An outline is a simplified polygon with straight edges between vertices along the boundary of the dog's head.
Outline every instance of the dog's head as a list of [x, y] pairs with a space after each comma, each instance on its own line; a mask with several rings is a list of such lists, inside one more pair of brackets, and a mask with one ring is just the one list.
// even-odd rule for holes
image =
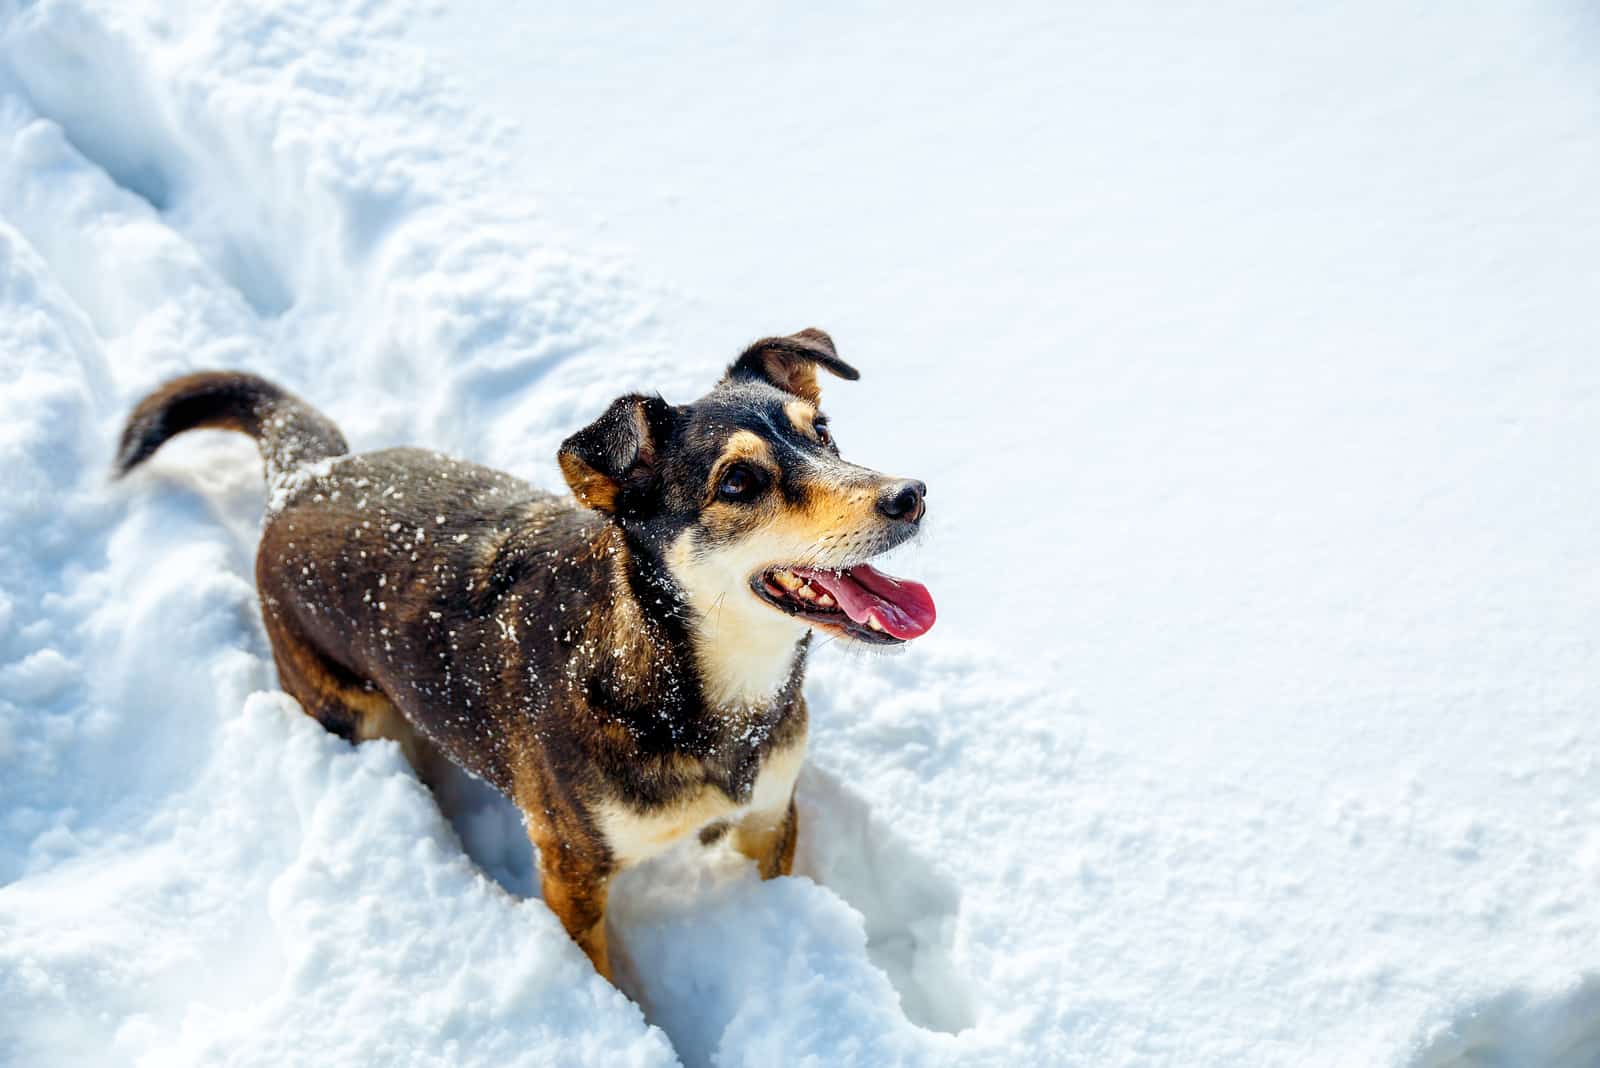
[[863, 643], [892, 646], [922, 635], [935, 621], [934, 605], [925, 587], [878, 572], [868, 561], [916, 536], [925, 512], [925, 486], [919, 481], [885, 475], [844, 461], [819, 402], [818, 369], [854, 381], [859, 372], [840, 359], [828, 334], [811, 328], [791, 336], [762, 339], [743, 352], [709, 395], [682, 407], [639, 394], [621, 397], [595, 422], [566, 440], [558, 457], [576, 499], [620, 524], [632, 542], [658, 559], [699, 621], [701, 640], [787, 640], [790, 648], [807, 626]]

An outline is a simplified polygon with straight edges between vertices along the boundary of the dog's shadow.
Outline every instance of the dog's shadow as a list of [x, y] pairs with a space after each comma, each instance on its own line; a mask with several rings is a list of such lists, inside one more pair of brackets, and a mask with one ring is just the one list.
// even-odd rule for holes
[[1589, 974], [1563, 992], [1541, 996], [1517, 988], [1495, 997], [1462, 1007], [1454, 1018], [1443, 1023], [1415, 1053], [1409, 1068], [1488, 1068], [1520, 1066], [1547, 1068], [1592, 1068], [1600, 1063], [1600, 974]]
[[[955, 1033], [974, 1025], [977, 1014], [975, 991], [956, 961], [960, 891], [953, 881], [873, 815], [866, 801], [831, 774], [808, 763], [800, 778], [797, 794], [802, 828], [796, 852], [795, 873], [828, 889], [863, 918], [868, 958], [898, 993], [901, 1011], [909, 1022], [925, 1029]], [[702, 1013], [687, 1022], [669, 1002], [682, 987], [718, 988], [728, 977], [701, 974], [738, 949], [732, 943], [682, 962], [672, 980], [640, 974], [649, 970], [629, 948], [629, 930], [697, 914], [709, 933], [727, 925], [729, 938], [760, 936], [737, 931], [763, 894], [782, 895], [781, 886], [756, 884], [753, 867], [722, 844], [708, 849], [692, 841], [618, 879], [612, 895], [612, 951], [618, 984], [644, 1008], [647, 1017], [667, 1031], [685, 1062], [708, 1061], [720, 1029]], [[514, 896], [539, 897], [535, 855], [515, 806], [493, 789], [453, 769], [434, 791], [469, 855], [492, 878]]]
[[976, 1023], [975, 992], [955, 958], [961, 892], [955, 882], [874, 815], [865, 799], [827, 772], [808, 763], [801, 775], [798, 793], [804, 824], [797, 848], [795, 873], [809, 877], [836, 893], [865, 918], [868, 957], [884, 972], [900, 995], [902, 1010], [915, 1025], [955, 1034]]

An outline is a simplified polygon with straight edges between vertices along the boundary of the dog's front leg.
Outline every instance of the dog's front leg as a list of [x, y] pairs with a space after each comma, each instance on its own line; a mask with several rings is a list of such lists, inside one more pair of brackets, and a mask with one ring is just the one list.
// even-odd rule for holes
[[776, 811], [749, 813], [735, 827], [731, 844], [743, 855], [755, 861], [762, 880], [791, 874], [798, 831], [796, 809], [792, 796], [786, 807]]
[[610, 981], [611, 977], [605, 921], [610, 872], [607, 866], [576, 856], [559, 841], [541, 842], [535, 841], [540, 847], [540, 874], [544, 901], [561, 922], [569, 935], [588, 956], [598, 973]]

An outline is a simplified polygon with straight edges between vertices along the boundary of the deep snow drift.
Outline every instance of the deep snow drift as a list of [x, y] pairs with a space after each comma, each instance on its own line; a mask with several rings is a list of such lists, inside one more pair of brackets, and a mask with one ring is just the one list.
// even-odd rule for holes
[[[1152, 1064], [1600, 1064], [1600, 680], [1599, 366], [1589, 311], [1600, 253], [1594, 25], [1557, 8], [1424, 19], [1379, 7], [1318, 15], [1211, 9], [1184, 22], [1128, 7], [996, 17], [978, 26], [890, 13], [582, 21], [468, 4], [436, 18], [407, 4], [11, 2], [0, 15], [0, 1064]], [[344, 746], [275, 692], [250, 573], [264, 490], [249, 443], [220, 435], [179, 440], [125, 485], [105, 478], [120, 418], [151, 384], [194, 367], [244, 367], [280, 380], [335, 417], [356, 447], [428, 444], [556, 486], [555, 443], [626, 389], [691, 397], [748, 338], [816, 323], [865, 374], [825, 394], [846, 453], [927, 478], [935, 530], [894, 569], [927, 579], [942, 607], [939, 629], [897, 658], [821, 653], [810, 678], [814, 757], [802, 780], [801, 878], [763, 884], [724, 851], [678, 853], [625, 878], [613, 908], [624, 995], [597, 979], [539, 901], [514, 810], [465, 779], [436, 804], [389, 745]], [[593, 240], [633, 234], [635, 264], [596, 257]]]

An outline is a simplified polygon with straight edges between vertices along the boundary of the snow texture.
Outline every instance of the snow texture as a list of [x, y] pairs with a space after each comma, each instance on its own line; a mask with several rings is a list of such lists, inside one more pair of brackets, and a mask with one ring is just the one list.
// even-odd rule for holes
[[[1600, 258], [1600, 115], [1591, 106], [1597, 39], [1592, 15], [1560, 4], [1432, 12], [1359, 3], [1325, 11], [1229, 4], [1183, 15], [1139, 4], [1010, 10], [977, 23], [894, 11], [574, 14], [394, 2], [0, 0], [0, 1065], [797, 1064], [1592, 1066], [1600, 1063], [1600, 478], [1600, 380], [1591, 310]], [[357, 448], [424, 444], [558, 487], [555, 444], [629, 389], [690, 399], [750, 337], [817, 324], [865, 374], [825, 396], [846, 454], [928, 480], [934, 530], [894, 569], [928, 579], [942, 610], [938, 629], [895, 658], [821, 649], [807, 683], [815, 722], [795, 878], [763, 883], [726, 849], [684, 848], [624, 877], [612, 900], [620, 991], [597, 978], [538, 899], [529, 847], [510, 804], [463, 776], [434, 799], [389, 743], [343, 744], [278, 693], [255, 602], [251, 558], [267, 496], [251, 445], [223, 434], [182, 438], [125, 483], [107, 480], [115, 435], [131, 403], [167, 376], [210, 366], [248, 369], [278, 380], [333, 416]]]

